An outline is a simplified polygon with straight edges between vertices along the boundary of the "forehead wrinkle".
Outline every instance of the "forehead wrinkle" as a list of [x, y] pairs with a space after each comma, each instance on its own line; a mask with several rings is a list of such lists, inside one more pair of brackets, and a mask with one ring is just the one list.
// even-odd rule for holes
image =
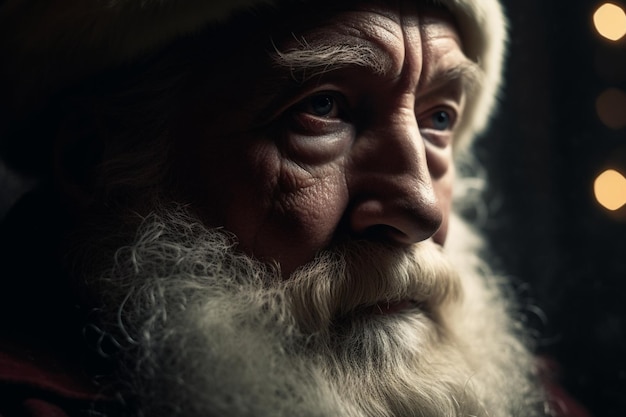
[[[270, 55], [274, 65], [287, 71], [298, 81], [304, 81], [331, 71], [352, 67], [364, 67], [374, 74], [378, 75], [399, 74], [404, 58], [404, 50], [398, 47], [398, 39], [402, 40], [401, 31], [395, 30], [393, 26], [399, 24], [384, 14], [375, 13], [380, 18], [364, 17], [352, 14], [330, 22], [323, 26], [299, 36], [292, 32], [292, 41], [282, 42], [288, 46], [284, 50], [273, 42], [273, 50]], [[328, 27], [338, 25], [329, 32]]]
[[361, 19], [361, 25], [354, 24], [353, 30], [369, 40], [373, 44], [388, 58], [388, 69], [386, 74], [397, 78], [401, 74], [406, 55], [405, 36], [403, 22], [398, 11], [394, 12], [384, 9], [373, 8], [364, 10], [371, 14], [365, 19]]
[[440, 55], [436, 53], [436, 42], [440, 37], [449, 38], [451, 33], [445, 29], [442, 36], [441, 27], [431, 25], [434, 21], [431, 16], [426, 15], [419, 26], [418, 31], [422, 41], [422, 75], [417, 89], [426, 92], [443, 88], [447, 85], [460, 85], [464, 94], [472, 94], [483, 82], [485, 75], [479, 64], [467, 58], [463, 52], [456, 27], [448, 26], [455, 28], [451, 37], [459, 46], [459, 54], [457, 55], [454, 48]]
[[422, 41], [423, 37], [420, 29], [421, 23], [421, 16], [412, 9], [403, 8], [400, 12], [400, 25], [402, 38], [401, 40], [403, 48], [403, 58], [401, 67], [398, 73], [398, 77], [404, 76], [407, 87], [418, 83], [422, 76], [423, 68], [423, 46]]

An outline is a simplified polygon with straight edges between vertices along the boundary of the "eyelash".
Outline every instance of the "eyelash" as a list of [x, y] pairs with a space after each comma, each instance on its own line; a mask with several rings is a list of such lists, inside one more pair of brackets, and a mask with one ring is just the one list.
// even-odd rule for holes
[[324, 136], [343, 129], [347, 126], [349, 105], [344, 95], [339, 92], [331, 90], [324, 90], [309, 95], [305, 97], [292, 106], [286, 114], [292, 129], [299, 134], [306, 136]]
[[[425, 117], [421, 117], [417, 120], [420, 128], [427, 129], [431, 129], [440, 132], [444, 132], [453, 131], [457, 123], [457, 115], [453, 108], [444, 107], [442, 108], [437, 108], [433, 111], [428, 112]], [[441, 128], [435, 126], [438, 122], [435, 117], [444, 115], [445, 114], [447, 118], [447, 127]], [[426, 123], [422, 122], [426, 120]]]
[[[313, 117], [328, 119], [340, 118], [344, 116], [347, 108], [346, 100], [344, 96], [337, 92], [333, 91], [321, 91], [305, 98], [295, 105], [295, 111], [303, 112]], [[317, 105], [322, 106], [332, 106], [325, 114], [321, 114], [326, 110], [324, 108], [320, 109], [316, 109]]]
[[[330, 133], [333, 129], [337, 129], [340, 124], [353, 122], [350, 112], [351, 108], [346, 97], [342, 93], [332, 90], [323, 90], [309, 95], [305, 97], [292, 106], [289, 115], [293, 129], [303, 134], [312, 136]], [[451, 141], [451, 136], [458, 122], [457, 110], [450, 106], [440, 106], [422, 113], [422, 115], [416, 114], [416, 120], [424, 138], [436, 144], [443, 146]], [[448, 119], [442, 121], [446, 126], [438, 126], [438, 121], [434, 119], [439, 116]]]

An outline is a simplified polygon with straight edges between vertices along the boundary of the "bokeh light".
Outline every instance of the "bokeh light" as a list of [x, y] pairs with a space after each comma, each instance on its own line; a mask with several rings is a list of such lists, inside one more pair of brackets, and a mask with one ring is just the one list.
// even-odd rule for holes
[[614, 41], [618, 40], [626, 34], [626, 14], [622, 8], [615, 4], [609, 3], [605, 3], [598, 8], [594, 14], [593, 17], [594, 24], [599, 34], [608, 39]]
[[599, 119], [608, 127], [614, 129], [620, 129], [626, 126], [626, 93], [616, 88], [609, 88], [601, 93], [596, 100], [596, 109]]
[[614, 211], [626, 205], [626, 178], [619, 172], [612, 169], [608, 169], [598, 176], [594, 182], [594, 191], [597, 201], [603, 206], [609, 210]]

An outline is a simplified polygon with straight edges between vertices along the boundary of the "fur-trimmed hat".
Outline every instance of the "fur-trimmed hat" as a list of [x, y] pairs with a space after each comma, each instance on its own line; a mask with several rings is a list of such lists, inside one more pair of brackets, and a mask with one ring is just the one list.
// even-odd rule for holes
[[[32, 153], [47, 139], [18, 136], [16, 127], [30, 119], [31, 115], [46, 105], [50, 97], [74, 82], [106, 68], [132, 61], [134, 57], [157, 48], [176, 38], [199, 30], [208, 23], [225, 19], [236, 11], [262, 4], [280, 3], [278, 0], [5, 0], [0, 6], [0, 153], [9, 165], [21, 170], [33, 171]], [[437, 0], [453, 13], [459, 26], [466, 55], [478, 63], [485, 73], [485, 80], [474, 100], [468, 103], [464, 119], [459, 131], [457, 150], [465, 148], [472, 138], [486, 127], [493, 109], [501, 80], [502, 65], [506, 39], [506, 23], [498, 0]]]

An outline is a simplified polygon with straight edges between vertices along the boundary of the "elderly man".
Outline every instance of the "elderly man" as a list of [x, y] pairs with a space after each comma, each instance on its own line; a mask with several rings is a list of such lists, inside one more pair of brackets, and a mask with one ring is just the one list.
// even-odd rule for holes
[[477, 257], [481, 240], [453, 214], [452, 197], [456, 163], [466, 157], [468, 142], [486, 126], [499, 85], [505, 37], [504, 20], [497, 0], [319, 1], [50, 1], [6, 0], [0, 7], [2, 34], [2, 156], [11, 167], [37, 178], [39, 184], [15, 205], [2, 226], [2, 337], [0, 343], [0, 416], [76, 416], [89, 415], [200, 416], [541, 416], [550, 406], [537, 379], [536, 365], [504, 282], [492, 276]]

